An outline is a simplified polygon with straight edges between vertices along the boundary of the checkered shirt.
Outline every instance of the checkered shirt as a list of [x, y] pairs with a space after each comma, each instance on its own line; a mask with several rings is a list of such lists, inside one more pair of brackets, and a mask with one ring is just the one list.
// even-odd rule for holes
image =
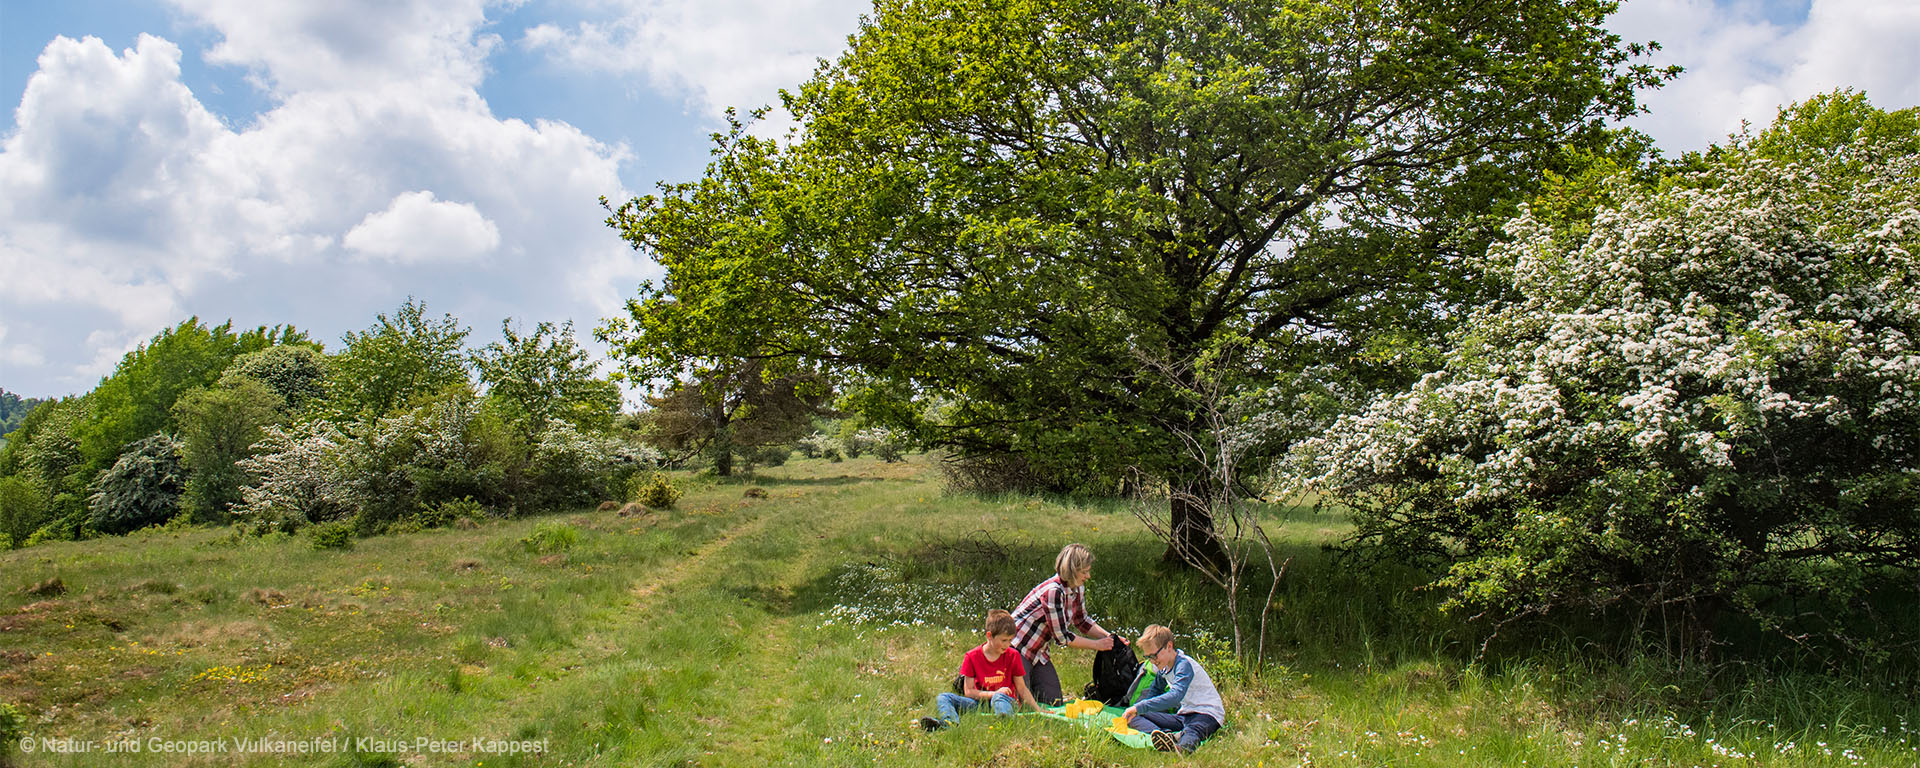
[[1097, 623], [1086, 613], [1084, 606], [1084, 586], [1070, 588], [1056, 575], [1044, 581], [1031, 590], [1012, 613], [1016, 626], [1012, 647], [1018, 649], [1028, 664], [1050, 663], [1048, 642], [1064, 645], [1075, 636], [1073, 628], [1089, 634]]

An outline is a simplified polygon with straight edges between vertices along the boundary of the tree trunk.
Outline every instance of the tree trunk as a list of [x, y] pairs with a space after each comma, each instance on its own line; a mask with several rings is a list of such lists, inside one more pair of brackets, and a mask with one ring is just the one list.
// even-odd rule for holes
[[1191, 566], [1196, 560], [1223, 570], [1229, 560], [1216, 533], [1211, 502], [1217, 496], [1204, 467], [1189, 466], [1179, 469], [1170, 479], [1170, 541], [1162, 561]]
[[710, 406], [709, 417], [715, 426], [710, 446], [716, 477], [731, 477], [733, 469], [734, 447], [731, 435], [731, 416], [727, 407], [723, 404]]

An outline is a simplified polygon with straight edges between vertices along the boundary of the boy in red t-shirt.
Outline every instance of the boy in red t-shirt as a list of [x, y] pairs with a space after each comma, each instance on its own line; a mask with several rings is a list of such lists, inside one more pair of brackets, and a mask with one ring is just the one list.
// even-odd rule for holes
[[987, 641], [966, 653], [961, 664], [962, 693], [940, 693], [935, 702], [940, 718], [924, 717], [918, 721], [923, 730], [934, 731], [956, 722], [959, 714], [989, 702], [996, 715], [1012, 715], [1019, 703], [1040, 712], [1025, 680], [1026, 670], [1020, 654], [1011, 650], [1016, 623], [1008, 611], [995, 609], [988, 612], [984, 629]]

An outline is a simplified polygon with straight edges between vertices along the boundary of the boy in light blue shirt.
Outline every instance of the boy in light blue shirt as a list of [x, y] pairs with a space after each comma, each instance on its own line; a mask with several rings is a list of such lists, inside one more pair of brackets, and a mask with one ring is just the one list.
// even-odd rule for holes
[[1149, 625], [1136, 643], [1159, 674], [1141, 699], [1121, 715], [1135, 731], [1148, 732], [1156, 750], [1188, 754], [1224, 724], [1224, 704], [1210, 676], [1198, 662], [1174, 647], [1172, 631], [1162, 625]]

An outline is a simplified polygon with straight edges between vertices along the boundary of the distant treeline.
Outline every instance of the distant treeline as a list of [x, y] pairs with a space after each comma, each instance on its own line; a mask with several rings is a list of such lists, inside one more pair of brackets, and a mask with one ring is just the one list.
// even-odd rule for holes
[[0, 446], [5, 444], [6, 435], [18, 427], [27, 414], [45, 400], [34, 398], [23, 398], [0, 387]]

